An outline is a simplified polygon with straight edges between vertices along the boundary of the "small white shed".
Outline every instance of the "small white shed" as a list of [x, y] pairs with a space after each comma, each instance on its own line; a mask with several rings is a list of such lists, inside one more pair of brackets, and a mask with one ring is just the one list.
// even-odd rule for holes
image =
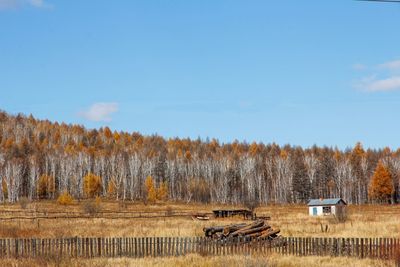
[[345, 214], [345, 210], [347, 203], [341, 198], [332, 198], [328, 199], [311, 199], [308, 204], [309, 210], [309, 215], [312, 216], [333, 215], [341, 215]]

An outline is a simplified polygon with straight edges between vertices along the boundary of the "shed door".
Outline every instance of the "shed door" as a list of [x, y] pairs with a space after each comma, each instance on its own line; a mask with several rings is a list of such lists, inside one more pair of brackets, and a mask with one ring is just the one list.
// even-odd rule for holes
[[317, 207], [313, 207], [313, 216], [316, 216], [317, 214]]

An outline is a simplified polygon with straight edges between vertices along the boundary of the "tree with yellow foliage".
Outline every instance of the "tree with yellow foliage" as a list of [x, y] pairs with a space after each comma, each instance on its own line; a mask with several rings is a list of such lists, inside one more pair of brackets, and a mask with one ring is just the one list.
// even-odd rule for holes
[[389, 202], [394, 191], [393, 181], [389, 171], [380, 160], [374, 172], [369, 188], [368, 193], [370, 199], [381, 203], [385, 203]]
[[165, 182], [161, 182], [161, 184], [160, 184], [158, 189], [157, 190], [157, 199], [162, 201], [166, 201], [168, 197], [168, 184]]
[[84, 178], [84, 192], [86, 197], [92, 198], [96, 196], [100, 193], [102, 188], [101, 183], [101, 178], [91, 173], [88, 173]]
[[107, 196], [110, 198], [114, 198], [116, 195], [116, 191], [117, 189], [115, 184], [115, 180], [113, 179], [111, 179], [108, 184], [107, 189]]
[[58, 204], [63, 205], [69, 205], [73, 203], [73, 197], [66, 191], [65, 191], [58, 197], [57, 202]]
[[48, 175], [44, 174], [45, 175], [41, 175], [38, 181], [37, 189], [38, 197], [41, 198], [49, 198], [54, 194], [55, 190], [55, 180], [53, 176]]
[[155, 188], [154, 183], [152, 176], [148, 176], [145, 181], [146, 192], [146, 196], [148, 201], [154, 203], [157, 199], [157, 192]]
[[120, 135], [119, 133], [115, 131], [113, 135], [115, 142], [118, 142], [119, 141], [121, 136]]
[[2, 201], [4, 201], [4, 199], [8, 198], [8, 191], [7, 184], [4, 178], [3, 178], [1, 182], [2, 188], [3, 197]]
[[253, 157], [257, 156], [259, 154], [259, 150], [258, 146], [256, 142], [254, 142], [250, 145], [249, 150], [249, 154]]
[[186, 160], [190, 162], [192, 160], [192, 156], [189, 150], [186, 151], [184, 156]]
[[104, 130], [104, 135], [107, 139], [111, 139], [113, 136], [113, 135], [109, 127], [105, 127]]

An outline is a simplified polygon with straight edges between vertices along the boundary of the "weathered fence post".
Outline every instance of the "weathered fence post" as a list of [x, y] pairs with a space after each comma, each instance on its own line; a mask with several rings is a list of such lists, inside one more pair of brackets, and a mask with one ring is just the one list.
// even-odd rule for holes
[[186, 255], [190, 253], [198, 253], [202, 255], [225, 255], [240, 254], [251, 255], [263, 253], [277, 252], [283, 254], [302, 256], [314, 255], [319, 256], [343, 256], [365, 258], [393, 259], [398, 252], [400, 239], [388, 238], [337, 238], [285, 237], [275, 240], [270, 240], [266, 238], [230, 237], [216, 240], [203, 237], [147, 237], [143, 238], [123, 237], [112, 237], [108, 238], [96, 237], [76, 237], [72, 238], [54, 238], [38, 239], [32, 238], [28, 239], [24, 238], [0, 239], [0, 257], [18, 258], [23, 257], [39, 257], [52, 256], [60, 258], [65, 257], [83, 257], [87, 258], [100, 257], [116, 257], [127, 256], [135, 258], [149, 256], [155, 257], [176, 256]]
[[175, 246], [175, 256], [179, 256], [179, 251], [180, 239], [181, 238], [177, 237], [176, 236], [174, 244]]

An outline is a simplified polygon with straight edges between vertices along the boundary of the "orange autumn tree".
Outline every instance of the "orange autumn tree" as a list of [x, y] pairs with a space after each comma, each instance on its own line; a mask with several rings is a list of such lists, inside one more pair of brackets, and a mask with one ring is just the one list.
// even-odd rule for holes
[[368, 192], [369, 198], [374, 201], [382, 203], [389, 202], [391, 197], [394, 192], [393, 180], [389, 171], [383, 164], [381, 161], [379, 161], [372, 178], [370, 184]]
[[107, 189], [107, 196], [111, 198], [114, 198], [115, 197], [117, 192], [116, 193], [117, 189], [115, 183], [115, 179], [113, 178], [109, 181]]
[[84, 178], [84, 192], [86, 197], [91, 198], [92, 198], [99, 195], [101, 192], [102, 187], [101, 184], [101, 178], [98, 176], [91, 173], [88, 173]]
[[55, 191], [55, 180], [53, 176], [48, 175], [44, 174], [43, 176], [42, 174], [38, 180], [37, 191], [39, 198], [51, 198]]
[[157, 199], [157, 193], [152, 176], [148, 176], [145, 181], [145, 184], [147, 196], [147, 200], [150, 202], [154, 203]]
[[166, 201], [168, 197], [168, 184], [165, 182], [161, 182], [158, 189], [157, 190], [157, 199], [161, 200], [162, 201]]
[[154, 203], [158, 200], [162, 201], [166, 201], [168, 197], [168, 184], [165, 182], [161, 182], [158, 188], [156, 187], [153, 179], [152, 176], [148, 176], [145, 181], [145, 185], [146, 191], [147, 201]]

